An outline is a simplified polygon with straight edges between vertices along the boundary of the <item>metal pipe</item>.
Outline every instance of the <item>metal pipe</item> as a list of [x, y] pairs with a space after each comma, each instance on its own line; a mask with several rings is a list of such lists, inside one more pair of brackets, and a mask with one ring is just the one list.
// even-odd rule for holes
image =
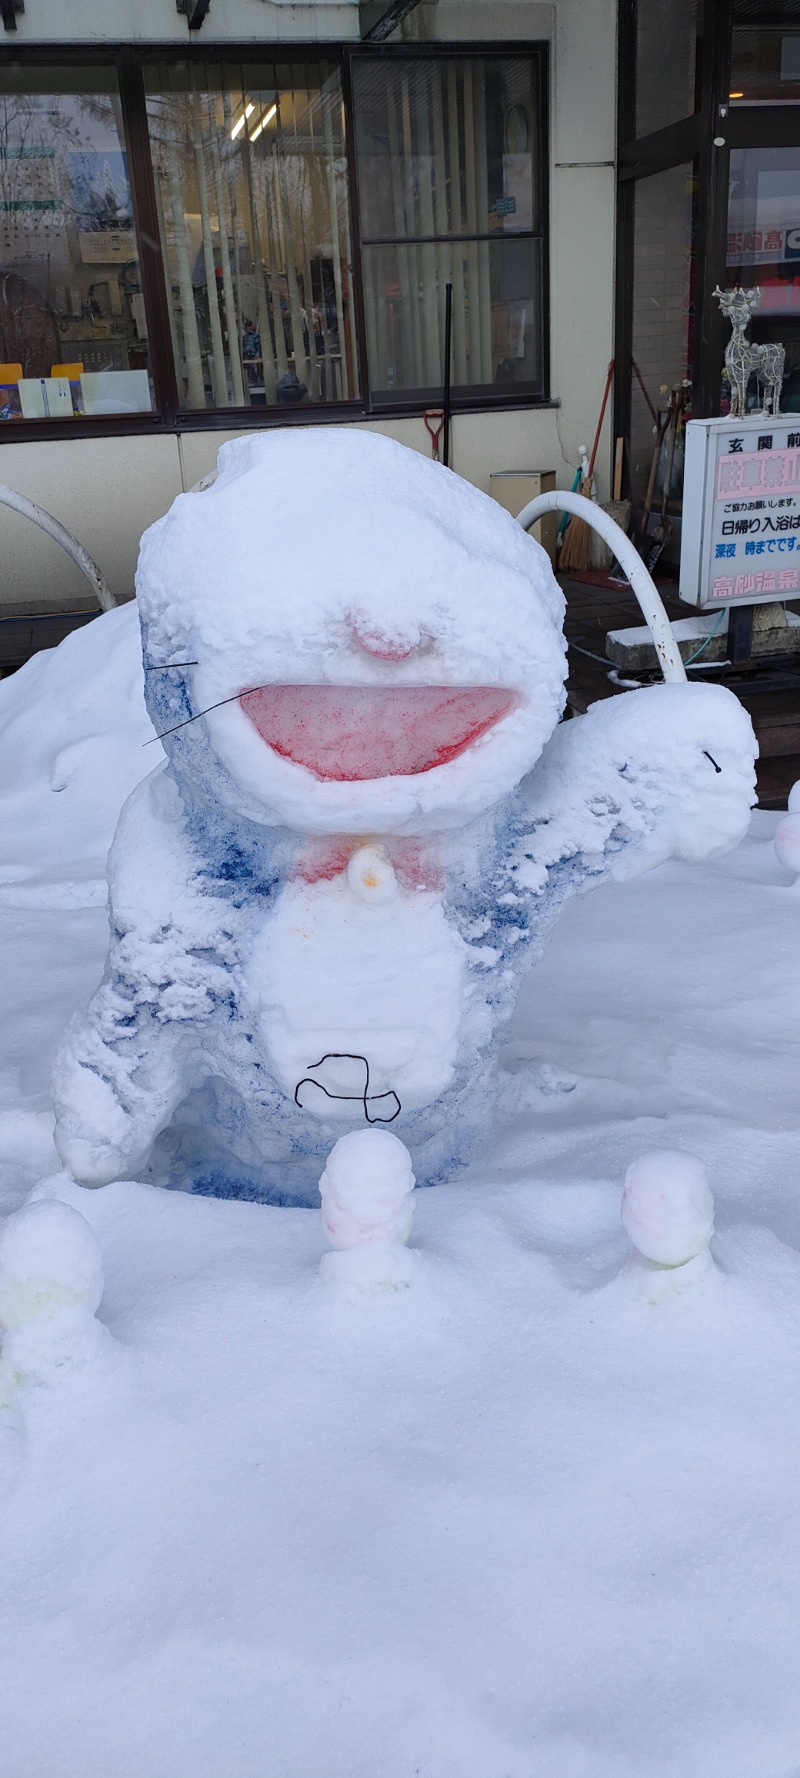
[[450, 466], [451, 405], [452, 332], [453, 285], [448, 281], [445, 290], [445, 325], [444, 348], [443, 401], [443, 440], [442, 461], [445, 466]]
[[79, 541], [52, 515], [5, 484], [0, 483], [0, 503], [30, 519], [65, 550], [89, 582], [102, 610], [107, 611], [116, 607], [116, 600], [97, 565]]
[[517, 516], [517, 521], [526, 532], [536, 522], [550, 512], [567, 512], [581, 518], [604, 539], [627, 574], [650, 632], [664, 679], [668, 682], [688, 682], [685, 667], [665, 608], [651, 577], [634, 544], [617, 523], [594, 502], [579, 494], [564, 490], [554, 490], [538, 496], [528, 503]]

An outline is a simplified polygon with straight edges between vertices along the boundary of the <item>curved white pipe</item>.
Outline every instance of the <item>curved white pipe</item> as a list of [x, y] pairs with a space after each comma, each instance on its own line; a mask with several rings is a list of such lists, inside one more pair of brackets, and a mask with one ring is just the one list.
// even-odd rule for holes
[[30, 519], [68, 553], [90, 584], [102, 611], [108, 611], [115, 607], [116, 601], [101, 572], [89, 554], [74, 536], [52, 515], [5, 484], [0, 483], [0, 503]]
[[517, 521], [526, 531], [546, 513], [565, 511], [581, 518], [604, 539], [627, 574], [651, 634], [665, 682], [687, 682], [687, 675], [677, 642], [662, 601], [647, 569], [634, 545], [617, 523], [594, 502], [584, 496], [565, 490], [554, 490], [538, 496], [528, 503], [517, 516]]

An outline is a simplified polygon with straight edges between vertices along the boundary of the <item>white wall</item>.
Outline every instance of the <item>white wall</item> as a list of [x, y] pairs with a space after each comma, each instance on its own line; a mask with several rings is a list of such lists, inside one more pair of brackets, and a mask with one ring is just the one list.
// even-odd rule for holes
[[[557, 0], [553, 5], [511, 0], [422, 0], [401, 31], [407, 41], [548, 40], [551, 45], [550, 215], [551, 385], [554, 407], [454, 417], [453, 467], [487, 492], [492, 471], [511, 468], [555, 469], [560, 486], [571, 486], [580, 443], [592, 444], [612, 345], [615, 202], [614, 170], [616, 54], [616, 0]], [[100, 564], [118, 598], [130, 594], [140, 531], [213, 465], [219, 443], [231, 434], [216, 432], [93, 441], [66, 437], [63, 442], [0, 445], [0, 478], [47, 507], [75, 531]], [[16, 43], [125, 37], [187, 41], [189, 34], [169, 0], [27, 0]], [[356, 6], [294, 5], [288, 0], [214, 0], [198, 40], [344, 38], [358, 34]], [[78, 573], [23, 520], [0, 508], [0, 605], [82, 595]], [[426, 452], [430, 448], [421, 419], [364, 422]], [[606, 496], [612, 444], [609, 413], [596, 472], [602, 498]]]
[[5, 37], [4, 46], [12, 50], [36, 43], [137, 43], [146, 41], [195, 45], [220, 42], [331, 41], [359, 37], [357, 0], [229, 0], [213, 0], [200, 32], [189, 32], [186, 18], [177, 12], [175, 0], [26, 0], [25, 13], [18, 16], [16, 36]]

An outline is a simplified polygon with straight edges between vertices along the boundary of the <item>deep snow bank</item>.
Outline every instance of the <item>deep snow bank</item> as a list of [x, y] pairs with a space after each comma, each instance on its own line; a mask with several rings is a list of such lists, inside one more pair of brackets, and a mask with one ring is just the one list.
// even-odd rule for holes
[[0, 901], [29, 905], [85, 905], [88, 899], [105, 899], [105, 862], [121, 805], [132, 789], [163, 757], [159, 742], [145, 749], [154, 732], [145, 711], [137, 608], [133, 602], [102, 615], [66, 638], [56, 649], [40, 652], [16, 673], [0, 681]]

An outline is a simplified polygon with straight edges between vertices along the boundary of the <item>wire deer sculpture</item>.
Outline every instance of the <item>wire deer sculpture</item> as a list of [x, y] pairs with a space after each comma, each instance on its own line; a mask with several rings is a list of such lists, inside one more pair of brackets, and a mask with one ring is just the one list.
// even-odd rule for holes
[[724, 292], [717, 286], [714, 291], [723, 313], [731, 322], [732, 334], [725, 351], [725, 361], [731, 392], [731, 418], [743, 418], [746, 407], [746, 395], [750, 374], [754, 371], [763, 385], [763, 413], [778, 415], [785, 360], [785, 350], [782, 344], [754, 344], [745, 337], [745, 330], [753, 313], [758, 306], [762, 294], [760, 287], [744, 288], [738, 285]]

